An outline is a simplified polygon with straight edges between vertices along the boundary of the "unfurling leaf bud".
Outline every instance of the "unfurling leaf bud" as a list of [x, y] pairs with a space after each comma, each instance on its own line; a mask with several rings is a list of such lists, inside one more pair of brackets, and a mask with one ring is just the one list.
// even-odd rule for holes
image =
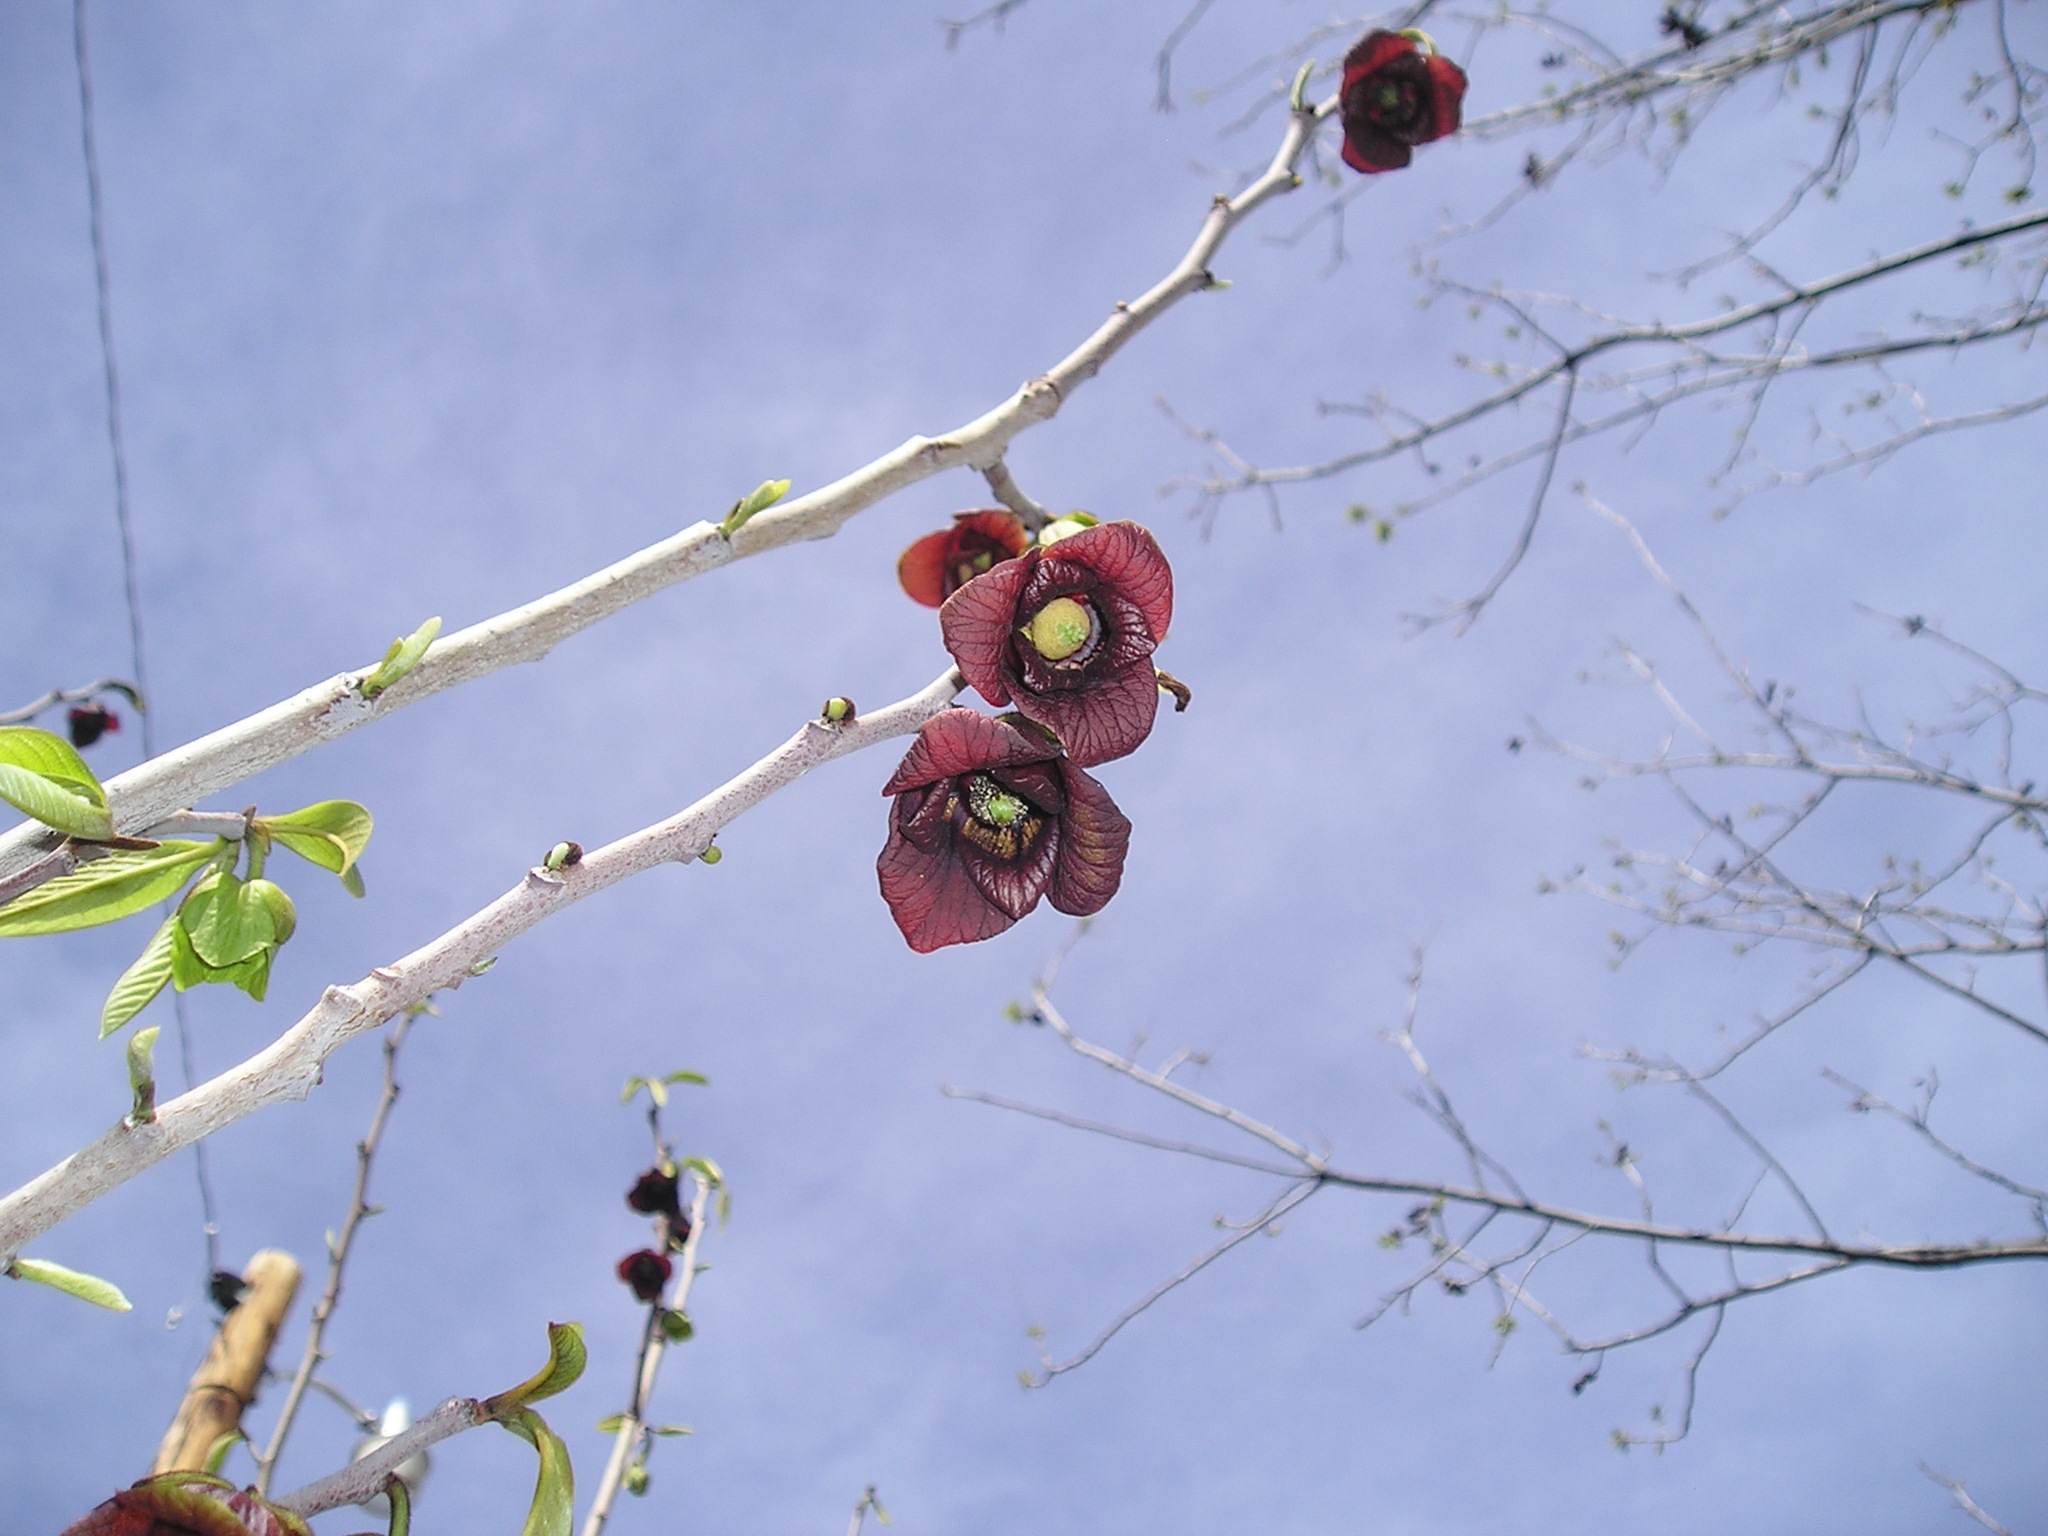
[[552, 847], [544, 861], [544, 866], [547, 870], [556, 871], [579, 863], [583, 855], [583, 850], [580, 844], [570, 841], [562, 841]]
[[722, 852], [714, 843], [707, 846], [699, 856], [700, 861], [708, 865], [716, 865], [722, 858]]
[[626, 1256], [617, 1267], [618, 1277], [632, 1289], [637, 1299], [645, 1303], [657, 1303], [673, 1272], [673, 1265], [667, 1257], [650, 1249], [643, 1249]]
[[830, 724], [839, 724], [848, 722], [854, 719], [857, 712], [855, 704], [850, 698], [835, 697], [826, 701], [821, 712], [821, 719]]

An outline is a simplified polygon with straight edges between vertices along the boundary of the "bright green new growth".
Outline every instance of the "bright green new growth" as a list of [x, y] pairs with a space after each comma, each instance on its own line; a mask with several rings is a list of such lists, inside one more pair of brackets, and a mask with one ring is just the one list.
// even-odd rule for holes
[[53, 828], [75, 837], [100, 840], [114, 835], [104, 788], [70, 743], [52, 733], [25, 726], [0, 727], [0, 799]]
[[753, 516], [778, 502], [789, 491], [791, 480], [766, 480], [751, 493], [737, 502], [719, 526], [720, 537], [729, 539], [744, 526]]
[[407, 675], [419, 662], [440, 632], [442, 621], [438, 615], [426, 621], [410, 635], [394, 641], [376, 668], [360, 682], [359, 691], [364, 700], [372, 699]]
[[155, 1120], [155, 1084], [153, 1074], [153, 1050], [160, 1028], [153, 1026], [139, 1031], [131, 1039], [127, 1048], [127, 1062], [133, 1102], [128, 1120], [131, 1125], [149, 1124]]
[[125, 1312], [132, 1310], [131, 1304], [120, 1290], [108, 1281], [43, 1260], [16, 1258], [2, 1271], [10, 1278], [46, 1285], [79, 1299], [112, 1311]]

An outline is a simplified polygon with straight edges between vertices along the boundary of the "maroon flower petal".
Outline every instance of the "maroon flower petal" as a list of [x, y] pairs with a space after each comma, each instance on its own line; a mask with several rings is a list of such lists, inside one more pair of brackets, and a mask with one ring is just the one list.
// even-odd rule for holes
[[967, 681], [990, 703], [1000, 706], [1012, 702], [1004, 676], [1004, 663], [1011, 654], [1020, 592], [1037, 561], [1029, 556], [1000, 565], [957, 590], [941, 608], [942, 637]]
[[913, 950], [925, 954], [950, 945], [976, 942], [993, 937], [1013, 925], [1017, 919], [994, 904], [977, 887], [960, 860], [949, 850], [933, 853], [916, 848], [893, 828], [877, 864], [881, 891], [900, 930]]
[[1061, 843], [1060, 824], [1056, 818], [1047, 817], [1023, 858], [1012, 862], [983, 853], [964, 838], [955, 844], [960, 863], [977, 891], [1013, 922], [1027, 915], [1044, 896], [1053, 876]]
[[1468, 87], [1468, 76], [1458, 65], [1443, 56], [1432, 54], [1425, 62], [1433, 95], [1434, 114], [1432, 138], [1440, 138], [1455, 133], [1461, 125], [1462, 100]]
[[1008, 723], [967, 708], [957, 707], [947, 709], [927, 722], [881, 793], [892, 795], [978, 769], [1042, 761], [1057, 754], [1053, 745], [1027, 736]]
[[642, 1249], [628, 1255], [617, 1266], [618, 1277], [631, 1288], [638, 1299], [646, 1304], [658, 1301], [673, 1272], [673, 1265], [667, 1256], [650, 1249]]
[[953, 530], [940, 530], [919, 539], [905, 549], [898, 562], [899, 581], [904, 591], [915, 601], [925, 606], [936, 608], [944, 602], [946, 595], [944, 577], [953, 540]]
[[1094, 676], [1088, 689], [1052, 692], [1018, 700], [1018, 707], [1048, 725], [1058, 736], [1076, 765], [1093, 766], [1128, 755], [1144, 742], [1154, 726], [1160, 697], [1151, 661], [1147, 657], [1132, 665]]
[[1345, 163], [1361, 173], [1370, 174], [1407, 167], [1413, 161], [1412, 149], [1368, 124], [1347, 128], [1341, 156]]
[[1173, 592], [1171, 567], [1150, 532], [1132, 521], [1118, 521], [1094, 527], [1057, 543], [1047, 561], [1073, 562], [1090, 567], [1104, 584], [1138, 607], [1154, 645], [1165, 640], [1172, 618]]
[[1378, 71], [1397, 59], [1418, 53], [1418, 45], [1411, 39], [1389, 30], [1377, 29], [1366, 34], [1347, 54], [1344, 61], [1341, 91], [1347, 94], [1359, 78]]
[[1119, 890], [1132, 826], [1097, 780], [1069, 762], [1060, 765], [1068, 790], [1068, 810], [1061, 823], [1061, 847], [1047, 893], [1053, 907], [1067, 915], [1086, 916], [1100, 911]]

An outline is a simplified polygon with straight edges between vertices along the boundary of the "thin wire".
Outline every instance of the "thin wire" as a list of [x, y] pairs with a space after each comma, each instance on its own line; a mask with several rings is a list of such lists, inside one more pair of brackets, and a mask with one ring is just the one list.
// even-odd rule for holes
[[[143, 702], [138, 709], [143, 756], [155, 756], [152, 700], [146, 667], [136, 551], [132, 526], [119, 383], [111, 315], [110, 289], [87, 33], [86, 0], [73, 0], [74, 48], [81, 107], [82, 140], [87, 184], [90, 235], [96, 281], [97, 315], [102, 354], [108, 430], [114, 485], [114, 510], [118, 533], [131, 654], [131, 675]], [[194, 1145], [205, 1238], [207, 1279], [218, 1270], [218, 1224], [204, 1141]], [[173, 1004], [184, 1084], [188, 1092], [196, 1080], [183, 993], [174, 993]]]

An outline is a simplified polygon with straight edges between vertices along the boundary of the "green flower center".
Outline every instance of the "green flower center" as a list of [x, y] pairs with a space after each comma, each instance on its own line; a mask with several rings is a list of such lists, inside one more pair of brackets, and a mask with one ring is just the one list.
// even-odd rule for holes
[[961, 828], [962, 835], [985, 852], [1011, 862], [1030, 850], [1045, 824], [1045, 817], [1027, 800], [1005, 789], [988, 775], [979, 773], [967, 777], [964, 787], [968, 816]]
[[1072, 657], [1086, 646], [1094, 631], [1095, 621], [1091, 609], [1072, 597], [1059, 597], [1046, 604], [1027, 624], [1023, 633], [1039, 654], [1049, 661], [1061, 661]]

